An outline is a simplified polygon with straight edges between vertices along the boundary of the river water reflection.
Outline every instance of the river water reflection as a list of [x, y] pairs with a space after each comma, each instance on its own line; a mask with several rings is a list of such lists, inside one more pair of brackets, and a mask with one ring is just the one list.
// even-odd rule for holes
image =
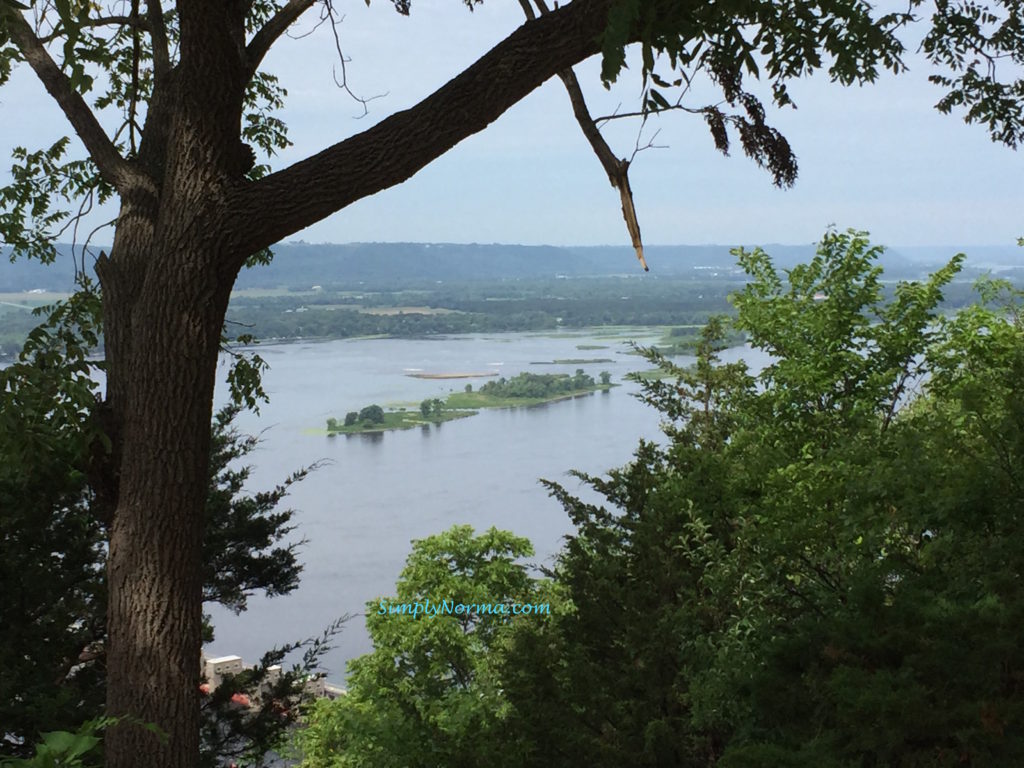
[[[595, 377], [606, 369], [617, 383], [629, 371], [650, 367], [640, 358], [627, 354], [626, 337], [609, 338], [599, 330], [556, 338], [527, 334], [476, 335], [424, 340], [374, 339], [264, 345], [258, 351], [271, 364], [264, 381], [270, 399], [259, 415], [241, 414], [237, 425], [248, 433], [262, 432], [262, 447], [250, 457], [252, 491], [270, 488], [296, 469], [324, 459], [327, 463], [294, 487], [286, 503], [298, 511], [296, 535], [307, 539], [299, 557], [305, 565], [299, 590], [281, 598], [252, 597], [247, 612], [237, 616], [217, 606], [209, 606], [217, 634], [206, 655], [238, 654], [251, 663], [272, 646], [317, 635], [334, 619], [346, 613], [362, 614], [374, 597], [391, 595], [412, 541], [461, 523], [470, 523], [479, 530], [494, 525], [530, 538], [537, 552], [534, 562], [549, 563], [572, 526], [563, 510], [537, 482], [542, 477], [562, 482], [585, 496], [587, 490], [565, 473], [574, 468], [598, 475], [629, 460], [639, 438], [658, 439], [658, 414], [630, 395], [638, 389], [629, 381], [611, 391], [529, 409], [482, 411], [479, 415], [433, 427], [371, 435], [328, 437], [322, 432], [326, 419], [371, 404], [416, 406], [425, 397], [438, 397], [486, 379], [424, 380], [408, 377], [411, 368], [429, 372], [494, 370], [507, 378], [525, 370], [537, 373], [572, 372], [579, 366]], [[361, 614], [349, 621], [325, 661], [329, 680], [341, 683], [346, 661], [371, 649]], [[606, 363], [539, 365], [533, 363], [574, 358], [612, 358]], [[635, 331], [631, 336], [647, 343], [655, 339]], [[578, 350], [579, 345], [608, 346], [598, 350]], [[218, 403], [226, 399], [224, 387], [218, 390]]]

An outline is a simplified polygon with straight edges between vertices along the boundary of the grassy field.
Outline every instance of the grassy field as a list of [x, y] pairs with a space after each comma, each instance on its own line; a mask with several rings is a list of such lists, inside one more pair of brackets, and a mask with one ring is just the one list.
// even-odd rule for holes
[[[304, 297], [323, 295], [321, 291], [305, 290], [291, 290], [287, 288], [248, 288], [244, 289], [236, 289], [232, 291], [232, 297], [249, 298]], [[339, 292], [332, 292], [332, 295], [345, 295]]]
[[[668, 356], [683, 355], [694, 355], [698, 345], [701, 341], [703, 326], [688, 326], [676, 326], [667, 329], [660, 341], [652, 345], [659, 351]], [[726, 334], [724, 341], [727, 347], [742, 345], [746, 340], [746, 336], [742, 332], [730, 329]], [[680, 333], [678, 329], [685, 329], [686, 333]]]
[[602, 325], [591, 328], [596, 332], [592, 334], [592, 338], [596, 340], [620, 341], [620, 340], [640, 337], [645, 338], [660, 336], [671, 326], [660, 325], [656, 326], [628, 326]]
[[372, 315], [393, 316], [405, 314], [441, 315], [450, 314], [463, 314], [460, 311], [451, 309], [425, 306], [395, 306], [393, 307], [372, 307], [358, 309], [363, 313]]

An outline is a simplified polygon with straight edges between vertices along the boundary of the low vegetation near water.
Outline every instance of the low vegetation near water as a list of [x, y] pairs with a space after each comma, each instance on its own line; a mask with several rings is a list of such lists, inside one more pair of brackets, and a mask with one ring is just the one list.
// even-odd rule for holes
[[478, 411], [463, 409], [446, 408], [444, 402], [439, 399], [423, 400], [418, 410], [397, 409], [386, 411], [380, 406], [375, 404], [348, 413], [342, 422], [333, 417], [327, 420], [328, 435], [376, 432], [427, 426], [474, 415]]
[[327, 419], [327, 434], [346, 434], [385, 431], [437, 424], [474, 415], [482, 408], [525, 407], [610, 389], [613, 385], [609, 372], [601, 372], [598, 381], [578, 368], [574, 375], [522, 373], [509, 379], [503, 378], [488, 382], [474, 392], [472, 384], [467, 384], [463, 392], [449, 394], [445, 400], [438, 398], [423, 400], [418, 410], [397, 409], [386, 412], [380, 405], [370, 405], [359, 411], [350, 411], [342, 421], [335, 418]]

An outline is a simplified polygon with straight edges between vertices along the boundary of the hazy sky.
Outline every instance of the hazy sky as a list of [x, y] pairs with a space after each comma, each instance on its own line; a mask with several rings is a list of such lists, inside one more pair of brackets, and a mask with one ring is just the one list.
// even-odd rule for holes
[[[796, 187], [782, 191], [738, 149], [728, 159], [717, 153], [701, 118], [677, 112], [651, 121], [646, 130], [661, 129], [655, 142], [668, 148], [641, 152], [632, 167], [631, 180], [646, 243], [812, 243], [829, 224], [870, 230], [875, 241], [896, 245], [1009, 244], [1024, 232], [1024, 154], [990, 142], [984, 129], [936, 112], [932, 106], [942, 94], [927, 82], [928, 64], [911, 58], [912, 72], [862, 88], [842, 89], [822, 77], [792, 84], [798, 110], [770, 110], [770, 121], [788, 137], [801, 163]], [[391, 241], [504, 242], [563, 244], [629, 244], [616, 195], [579, 130], [560, 82], [553, 79], [483, 132], [470, 138], [403, 185], [357, 203], [294, 237], [310, 242]], [[369, 103], [370, 114], [358, 120], [362, 108], [334, 85], [331, 73], [337, 59], [328, 29], [322, 28], [303, 40], [284, 40], [265, 63], [290, 91], [284, 116], [294, 145], [272, 161], [277, 168], [363, 129], [397, 110], [411, 106], [455, 75], [522, 22], [517, 2], [491, 0], [470, 14], [458, 0], [414, 0], [412, 17], [399, 17], [388, 0], [345, 0], [337, 4], [346, 15], [339, 29], [353, 89], [362, 96], [387, 94]], [[17, 144], [38, 147], [69, 129], [26, 67], [0, 95], [0, 154]], [[609, 94], [598, 81], [596, 59], [576, 68], [595, 115], [638, 105], [639, 77], [635, 69]], [[605, 132], [618, 155], [629, 155], [636, 144], [639, 121], [618, 121]], [[297, 28], [311, 29], [313, 18]]]

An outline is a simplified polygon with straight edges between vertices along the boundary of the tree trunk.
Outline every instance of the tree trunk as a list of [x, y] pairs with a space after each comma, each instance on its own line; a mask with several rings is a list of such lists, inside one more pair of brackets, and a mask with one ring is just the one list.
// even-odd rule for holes
[[[199, 757], [199, 700], [201, 636], [203, 511], [208, 488], [209, 439], [217, 357], [231, 287], [246, 254], [239, 254], [236, 220], [225, 220], [224, 203], [228, 188], [241, 182], [247, 168], [240, 167], [240, 125], [246, 77], [238, 46], [244, 36], [245, 2], [205, 3], [200, 0], [179, 0], [180, 60], [151, 101], [139, 154], [139, 180], [121, 190], [122, 205], [111, 256], [97, 267], [104, 294], [108, 373], [108, 405], [113, 420], [117, 485], [108, 556], [108, 619], [107, 714], [127, 718], [108, 732], [105, 755], [107, 768], [195, 768]], [[154, 725], [167, 736], [163, 741], [145, 725]]]
[[[100, 269], [106, 303], [108, 392], [118, 450], [117, 504], [111, 524], [108, 563], [108, 714], [127, 718], [107, 733], [106, 764], [112, 768], [133, 768], [142, 762], [150, 766], [193, 768], [198, 758], [198, 734], [202, 589], [201, 578], [202, 513], [206, 494], [211, 409], [220, 336], [233, 274], [217, 276], [216, 253], [201, 231], [175, 248], [163, 247], [144, 236], [150, 228], [126, 225], [119, 230], [111, 257]], [[168, 736], [164, 742], [141, 724], [154, 724]], [[140, 264], [159, 265], [159, 269], [135, 270]]]
[[[109, 505], [107, 714], [126, 718], [108, 731], [105, 746], [107, 768], [193, 768], [197, 765], [202, 601], [201, 557], [213, 392], [220, 337], [231, 287], [246, 257], [365, 196], [398, 183], [491, 121], [554, 73], [597, 51], [609, 0], [580, 0], [514, 33], [479, 62], [420, 104], [285, 171], [252, 183], [245, 178], [251, 158], [240, 139], [243, 98], [250, 65], [244, 43], [246, 3], [179, 0], [180, 61], [155, 84], [136, 163], [108, 165], [107, 176], [117, 185], [122, 204], [111, 255], [96, 264], [104, 296], [107, 373], [107, 431], [114, 445], [110, 476], [102, 492]], [[145, 725], [154, 725], [167, 735], [163, 741]]]

